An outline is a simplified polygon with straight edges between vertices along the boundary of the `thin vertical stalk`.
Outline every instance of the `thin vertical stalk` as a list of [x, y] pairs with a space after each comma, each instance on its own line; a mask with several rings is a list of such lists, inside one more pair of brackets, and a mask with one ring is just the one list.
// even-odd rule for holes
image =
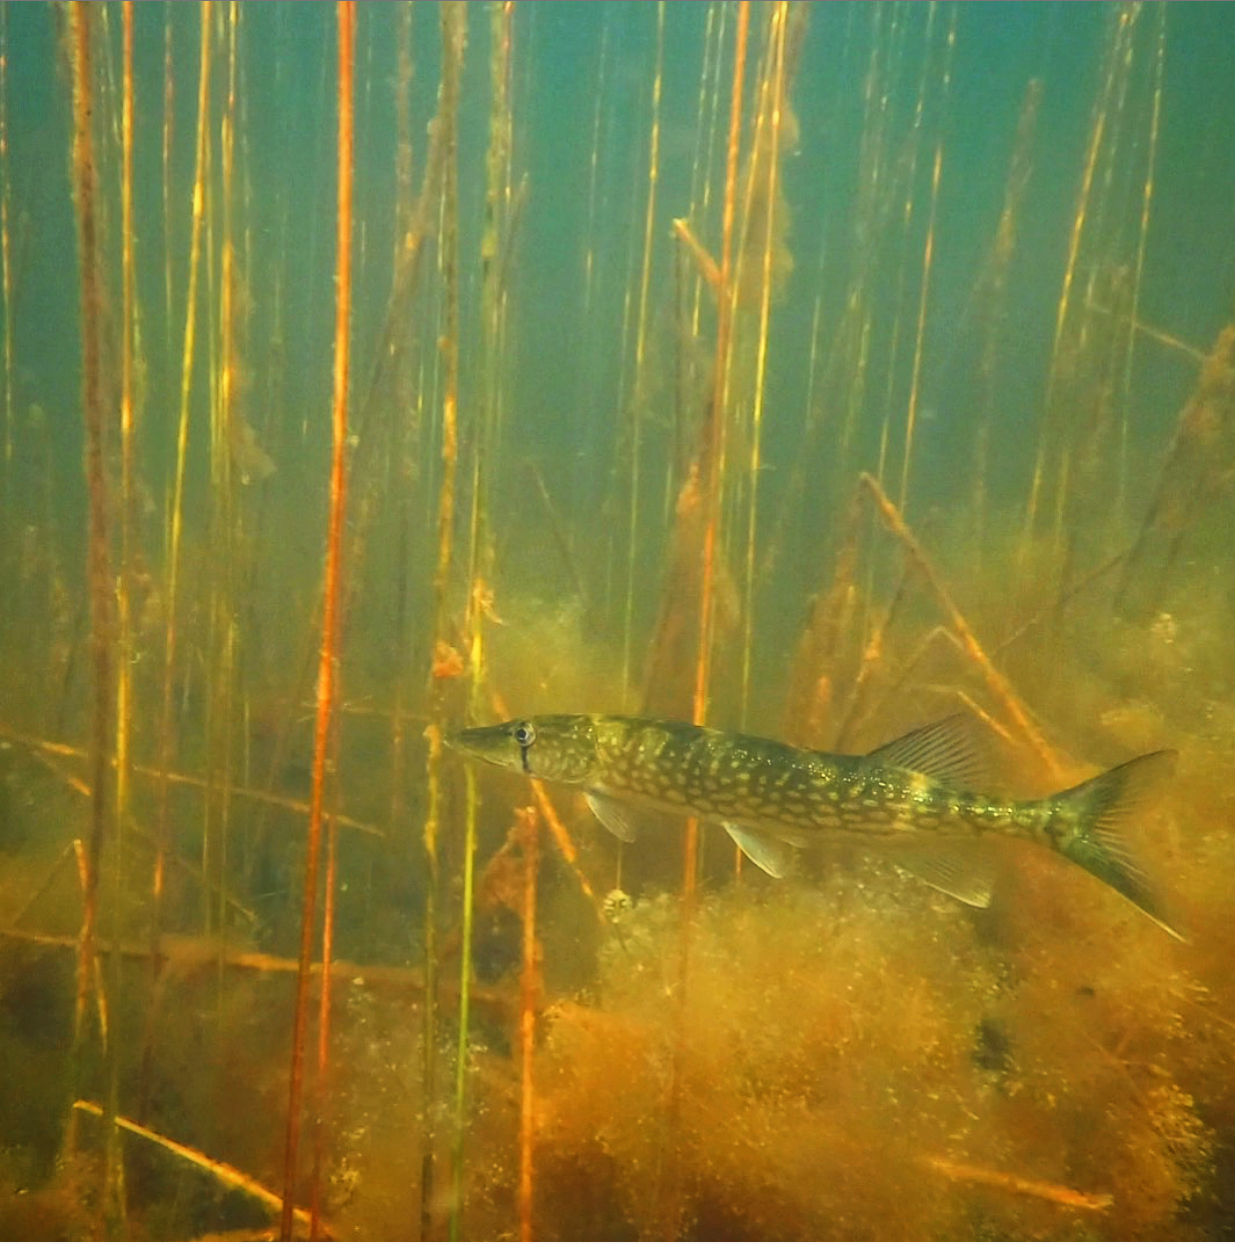
[[[895, 402], [906, 276], [908, 268], [907, 245], [914, 220], [917, 188], [917, 167], [925, 129], [923, 122], [930, 77], [932, 41], [937, 9], [932, 2], [927, 9], [926, 27], [922, 45], [922, 67], [918, 82], [914, 114], [909, 141], [908, 169], [904, 179], [905, 193], [903, 212], [898, 213], [901, 220], [899, 258], [897, 264], [896, 290], [892, 300], [894, 310], [887, 349], [887, 376], [884, 395], [884, 415], [881, 427], [876, 479], [885, 480]], [[874, 575], [874, 565], [869, 568], [869, 575]]]
[[[770, 125], [770, 140], [766, 149], [767, 168], [766, 172], [767, 216], [762, 258], [759, 330], [757, 349], [755, 387], [750, 433], [749, 491], [745, 577], [744, 627], [741, 680], [740, 719], [744, 724], [748, 713], [753, 641], [755, 566], [762, 424], [768, 350], [772, 283], [772, 262], [774, 247], [782, 117], [785, 82], [785, 39], [789, 13], [787, 0], [780, 0], [771, 16], [770, 49], [766, 87], [771, 117], [761, 117], [761, 123]], [[759, 172], [758, 161], [751, 159], [752, 178]]]
[[164, 246], [164, 277], [166, 352], [169, 375], [174, 364], [172, 352], [174, 315], [173, 291], [171, 183], [171, 156], [174, 127], [174, 106], [175, 100], [173, 67], [172, 20], [173, 5], [167, 0], [164, 16], [163, 114], [161, 153], [163, 238]]
[[[13, 455], [13, 339], [12, 309], [13, 305], [12, 260], [10, 237], [10, 186], [8, 140], [7, 95], [8, 43], [8, 10], [0, 5], [0, 294], [3, 304], [3, 383], [4, 419], [0, 465], [0, 501], [6, 508], [11, 502], [11, 463]], [[9, 516], [0, 511], [0, 524], [7, 523]]]
[[[742, 114], [742, 98], [749, 25], [749, 1], [741, 0], [737, 24], [722, 222], [716, 349], [713, 372], [706, 484], [707, 522], [704, 539], [696, 669], [692, 711], [695, 724], [702, 724], [706, 717], [709, 685], [714, 602], [715, 564], [721, 506], [720, 501], [732, 342], [735, 294], [732, 270], [732, 251]], [[695, 856], [697, 849], [697, 823], [692, 819], [687, 834], [687, 874], [684, 881], [685, 892], [693, 893]]]
[[[486, 163], [485, 224], [481, 242], [482, 392], [480, 425], [473, 428], [468, 563], [469, 598], [467, 614], [469, 717], [474, 720], [483, 707], [485, 670], [483, 540], [485, 519], [486, 455], [495, 448], [501, 413], [501, 362], [505, 320], [502, 255], [508, 240], [512, 127], [510, 94], [513, 4], [508, 1], [490, 6], [490, 129]], [[456, 1071], [450, 1233], [452, 1240], [460, 1237], [468, 1110], [473, 911], [475, 888], [475, 859], [479, 803], [474, 770], [470, 765], [466, 774], [465, 838], [462, 935], [459, 994], [460, 1002]], [[457, 189], [453, 165], [448, 175], [444, 238], [457, 247]], [[446, 291], [452, 334], [458, 333], [457, 290], [453, 281]], [[457, 385], [457, 341], [452, 340], [449, 385]]]
[[[236, 297], [234, 156], [236, 111], [238, 2], [233, 0], [224, 7], [227, 60], [226, 91], [221, 115], [219, 147], [221, 168], [217, 367], [212, 369], [214, 397], [211, 424], [211, 547], [210, 636], [207, 717], [208, 769], [202, 871], [222, 895], [224, 890], [230, 799], [237, 640], [236, 567], [237, 526], [239, 519], [232, 451], [235, 440], [237, 361], [235, 322]], [[211, 908], [211, 887], [204, 894], [206, 932], [221, 930], [225, 912]]]
[[522, 916], [522, 967], [520, 981], [520, 1010], [519, 1033], [521, 1100], [520, 1114], [518, 1214], [521, 1240], [528, 1241], [535, 1239], [532, 1225], [534, 1180], [533, 1175], [535, 1132], [534, 1062], [536, 1013], [540, 990], [540, 970], [536, 930], [537, 876], [539, 861], [539, 826], [536, 807], [520, 809], [524, 878]]
[[330, 491], [323, 593], [322, 640], [318, 673], [313, 766], [291, 1062], [284, 1162], [284, 1181], [280, 1228], [282, 1240], [292, 1239], [304, 1059], [313, 945], [326, 766], [336, 694], [342, 541], [345, 511], [345, 468], [348, 430], [349, 330], [351, 307], [351, 266], [353, 137], [353, 82], [355, 9], [342, 0], [336, 6], [338, 34], [337, 107], [338, 113], [335, 308]]
[[[120, 568], [116, 577], [117, 645], [114, 847], [111, 871], [112, 945], [120, 943], [123, 887], [123, 836], [129, 814], [132, 755], [133, 702], [131, 613], [132, 561], [134, 554], [134, 514], [135, 332], [137, 319], [133, 211], [134, 91], [133, 4], [128, 0], [122, 8], [122, 45], [123, 49], [121, 189], [122, 301], [120, 426], [121, 490], [120, 515]], [[109, 991], [114, 1019], [107, 1107], [108, 1120], [116, 1119], [120, 1104], [119, 1030], [125, 1013], [120, 1000], [119, 958], [112, 952]], [[113, 1124], [108, 1132], [106, 1211], [118, 1227], [124, 1227], [126, 1199], [124, 1169], [119, 1132]]]
[[942, 140], [937, 141], [933, 165], [931, 199], [926, 237], [923, 248], [922, 269], [910, 391], [906, 414], [900, 490], [899, 508], [905, 510], [907, 502], [912, 455], [920, 393], [924, 338], [934, 244], [937, 205], [942, 163]]
[[[457, 0], [445, 0], [440, 11], [442, 46], [440, 104], [437, 133], [441, 137], [442, 167], [439, 261], [445, 300], [445, 322], [441, 340], [444, 374], [441, 437], [442, 474], [438, 497], [437, 561], [434, 579], [434, 641], [446, 643], [448, 624], [446, 598], [453, 561], [455, 495], [458, 451], [457, 135], [459, 90], [466, 39], [466, 7]], [[421, 1145], [420, 1234], [425, 1240], [434, 1234], [433, 1218], [436, 1195], [435, 1145], [437, 1034], [437, 902], [440, 877], [438, 847], [441, 811], [441, 720], [444, 704], [443, 679], [431, 679], [426, 777], [426, 810], [424, 840], [427, 877], [424, 934], [425, 1002], [422, 1033], [422, 1090], [424, 1101]]]
[[[449, 1207], [449, 1239], [461, 1239], [470, 1039], [470, 1012], [478, 805], [479, 795], [472, 765], [465, 772], [463, 882], [460, 960], [459, 1014], [456, 1050], [452, 1161], [452, 1190]], [[445, 358], [445, 403], [457, 438], [459, 367], [458, 207], [457, 113], [460, 83], [457, 78], [451, 84], [449, 115], [451, 157], [445, 169], [441, 210], [441, 255], [445, 317], [443, 351]], [[475, 575], [479, 544], [479, 466], [483, 450], [481, 429], [474, 428], [472, 486], [468, 568], [470, 589], [467, 616], [470, 675], [469, 697], [474, 707], [482, 674], [483, 644]], [[453, 2], [443, 5], [443, 37], [461, 51], [466, 35], [466, 7]], [[490, 266], [490, 278], [495, 279], [497, 257]]]
[[[325, 881], [321, 962], [321, 979], [318, 1014], [316, 1072], [313, 1089], [314, 1149], [310, 1202], [309, 1239], [318, 1239], [321, 1234], [322, 1175], [325, 1166], [326, 1124], [329, 1084], [329, 1058], [333, 985], [333, 936], [336, 902], [336, 886], [338, 859], [338, 789], [336, 784], [332, 809], [328, 826], [327, 853], [327, 868]], [[333, 767], [336, 774], [340, 771], [340, 723], [337, 715], [333, 724], [332, 737]]]
[[[412, 69], [412, 5], [400, 5], [397, 29], [396, 126], [396, 231], [392, 271], [397, 274], [417, 208], [412, 181], [413, 148], [411, 91]], [[394, 487], [397, 522], [393, 637], [396, 652], [408, 652], [409, 614], [409, 547], [411, 539], [413, 492], [405, 486]], [[392, 829], [406, 825], [404, 810], [406, 747], [405, 718], [409, 689], [409, 662], [398, 662], [394, 680], [391, 722], [390, 808], [388, 824]], [[411, 386], [406, 370], [401, 368], [397, 382], [399, 386], [398, 406], [407, 413], [394, 430], [395, 446], [390, 465], [395, 479], [402, 475], [411, 456], [421, 422], [422, 386]]]
[[123, 10], [122, 175], [121, 182], [122, 285], [121, 398], [120, 410], [121, 462], [120, 565], [116, 593], [118, 617], [119, 653], [117, 676], [116, 786], [115, 795], [117, 835], [121, 834], [127, 818], [131, 770], [132, 684], [132, 655], [130, 606], [134, 528], [134, 390], [136, 313], [133, 208], [133, 13], [131, 0], [126, 0]]
[[[745, 68], [750, 16], [750, 0], [741, 0], [737, 20], [722, 220], [722, 234], [718, 288], [717, 342], [704, 466], [706, 523], [704, 530], [692, 720], [702, 725], [707, 713], [715, 585], [715, 565], [721, 507], [721, 490], [735, 292], [732, 276], [732, 255]], [[684, 837], [683, 885], [680, 900], [680, 933], [678, 950], [676, 1035], [665, 1127], [667, 1173], [661, 1177], [657, 1226], [667, 1239], [678, 1230], [678, 1169], [674, 1147], [681, 1108], [681, 1087], [691, 936], [696, 896], [699, 849], [699, 821], [693, 816], [687, 820]]]
[[[902, 465], [899, 508], [903, 513], [907, 505], [913, 443], [920, 395], [925, 326], [927, 313], [942, 162], [942, 137], [936, 140], [935, 155], [932, 170], [931, 193], [926, 238], [924, 243], [916, 333], [910, 392], [907, 409]], [[956, 28], [956, 11], [954, 7], [947, 37], [943, 81], [943, 97], [946, 102], [949, 93], [952, 55], [955, 44]]]
[[1133, 381], [1133, 367], [1142, 282], [1153, 193], [1160, 122], [1165, 55], [1166, 9], [1163, 3], [1157, 6], [1157, 29], [1154, 58], [1152, 106], [1137, 248], [1130, 307], [1130, 321], [1124, 365], [1122, 414], [1120, 428], [1120, 439], [1116, 510], [1117, 517], [1122, 519], [1126, 508], [1130, 399]]
[[1057, 446], [1052, 444], [1057, 423], [1055, 400], [1063, 358], [1062, 346], [1064, 330], [1072, 303], [1073, 287], [1077, 272], [1082, 239], [1089, 214], [1096, 171], [1108, 120], [1108, 109], [1115, 87], [1118, 69], [1120, 36], [1129, 18], [1129, 10], [1121, 5], [1113, 20], [1117, 23], [1117, 34], [1108, 58], [1102, 93], [1095, 107], [1076, 208], [1071, 227], [1067, 259], [1056, 313], [1051, 356], [1035, 461], [1023, 532], [1022, 558], [1027, 554], [1029, 541], [1033, 534], [1049, 467], [1048, 459]]
[[85, 428], [85, 471], [89, 495], [89, 536], [88, 573], [90, 594], [93, 689], [91, 747], [91, 833], [84, 858], [83, 919], [79, 945], [74, 1033], [75, 1097], [82, 1097], [84, 1086], [84, 1029], [90, 987], [94, 974], [97, 931], [99, 870], [104, 845], [110, 835], [112, 807], [109, 797], [112, 696], [112, 617], [104, 440], [101, 343], [102, 298], [96, 211], [97, 182], [92, 127], [94, 101], [91, 34], [92, 10], [83, 0], [76, 0], [71, 9], [73, 110], [72, 177], [77, 219], [82, 343], [82, 397]]
[[156, 862], [153, 881], [154, 903], [152, 937], [157, 944], [161, 923], [169, 832], [169, 779], [174, 729], [172, 697], [178, 638], [179, 569], [193, 372], [196, 341], [196, 320], [202, 232], [210, 149], [209, 134], [210, 74], [211, 67], [210, 0], [202, 0], [200, 7], [199, 77], [195, 175], [191, 209], [190, 251], [181, 370], [180, 400], [173, 487], [168, 522], [166, 557], [167, 586], [159, 766], [160, 772]]
[[640, 463], [643, 417], [646, 398], [646, 379], [645, 368], [649, 295], [660, 157], [660, 107], [663, 71], [665, 3], [659, 0], [657, 7], [657, 31], [656, 58], [651, 105], [648, 188], [644, 226], [643, 252], [636, 326], [634, 399], [631, 415], [631, 467], [626, 591], [623, 636], [623, 664], [622, 685], [624, 701], [629, 698], [633, 639], [633, 607], [638, 544], [640, 493]]
[[978, 369], [980, 392], [979, 420], [975, 440], [974, 477], [974, 525], [980, 539], [974, 550], [976, 569], [980, 572], [982, 553], [981, 537], [986, 528], [987, 488], [991, 434], [1003, 396], [998, 387], [997, 372], [1002, 339], [1001, 326], [1005, 317], [1009, 270], [1014, 252], [1020, 212], [1030, 175], [1033, 143], [1042, 95], [1041, 79], [1032, 79], [1028, 85], [1018, 121], [1003, 205], [990, 260], [990, 276], [985, 295], [985, 339]]
[[607, 9], [603, 19], [592, 128], [592, 140], [589, 158], [587, 226], [584, 260], [584, 288], [582, 312], [585, 321], [590, 317], [595, 263], [596, 244], [595, 240], [598, 174], [599, 168], [602, 106], [606, 96], [609, 35], [610, 26], [609, 12]]

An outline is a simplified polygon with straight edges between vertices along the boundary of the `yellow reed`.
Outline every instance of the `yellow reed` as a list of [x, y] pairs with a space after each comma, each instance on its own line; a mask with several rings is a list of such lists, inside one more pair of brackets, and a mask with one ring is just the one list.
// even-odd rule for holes
[[628, 502], [629, 512], [623, 645], [622, 687], [624, 700], [628, 700], [630, 692], [633, 633], [633, 608], [638, 546], [642, 433], [647, 390], [646, 359], [648, 304], [653, 252], [653, 233], [660, 162], [660, 109], [663, 73], [665, 0], [658, 0], [656, 58], [652, 89], [648, 184], [643, 237], [643, 251], [636, 322], [633, 400], [631, 414], [630, 450], [631, 472]]
[[536, 1126], [536, 1104], [534, 1088], [534, 1063], [537, 1017], [540, 999], [540, 957], [536, 931], [537, 874], [539, 863], [539, 829], [536, 808], [526, 807], [517, 812], [522, 847], [524, 880], [522, 910], [522, 968], [520, 982], [519, 1041], [521, 1095], [520, 1100], [518, 1214], [521, 1240], [528, 1241], [535, 1239], [532, 1226], [534, 1180], [533, 1173]]
[[167, 523], [166, 568], [166, 607], [163, 662], [162, 704], [159, 737], [159, 765], [161, 773], [157, 832], [160, 847], [154, 870], [152, 938], [157, 942], [161, 921], [169, 824], [169, 783], [166, 774], [170, 771], [175, 729], [172, 700], [178, 641], [179, 576], [184, 508], [184, 497], [196, 337], [196, 322], [202, 231], [209, 164], [210, 138], [209, 110], [210, 102], [211, 59], [210, 4], [203, 0], [200, 7], [199, 84], [194, 184], [192, 197], [190, 247], [180, 379], [180, 397], [173, 486]]
[[[770, 132], [762, 149], [760, 136], [756, 134], [755, 151], [763, 150], [767, 166], [765, 174], [753, 156], [750, 165], [751, 184], [748, 190], [747, 228], [751, 227], [749, 205], [756, 193], [766, 194], [764, 241], [761, 259], [759, 322], [754, 398], [749, 433], [750, 443], [744, 623], [739, 721], [744, 724], [748, 715], [752, 653], [754, 646], [754, 608], [761, 441], [768, 353], [774, 253], [778, 222], [775, 217], [778, 203], [782, 115], [785, 104], [785, 54], [789, 4], [782, 0], [772, 8], [769, 40], [770, 46], [769, 64], [763, 88], [765, 103], [760, 109], [759, 128], [767, 127]], [[754, 180], [762, 173], [766, 178], [766, 185], [757, 191]], [[740, 851], [734, 857], [740, 861]]]
[[[311, 798], [290, 1072], [280, 1227], [281, 1239], [292, 1239], [300, 1123], [300, 1108], [317, 894], [317, 879], [327, 759], [336, 694], [342, 542], [345, 517], [349, 384], [352, 251], [353, 83], [355, 9], [341, 0], [337, 5], [337, 106], [338, 114], [335, 303], [330, 492], [323, 593], [322, 636], [318, 676]], [[313, 1228], [317, 1226], [317, 1189], [313, 1189]], [[328, 963], [324, 971], [323, 996], [328, 999]]]

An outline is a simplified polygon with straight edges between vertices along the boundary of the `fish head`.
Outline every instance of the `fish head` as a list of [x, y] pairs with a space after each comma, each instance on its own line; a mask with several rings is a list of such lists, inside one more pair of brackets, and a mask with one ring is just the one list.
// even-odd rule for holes
[[591, 717], [572, 715], [548, 715], [538, 717], [514, 719], [497, 725], [465, 729], [447, 736], [444, 741], [449, 746], [472, 758], [537, 779], [583, 785], [590, 780], [596, 768], [596, 744], [594, 726]]

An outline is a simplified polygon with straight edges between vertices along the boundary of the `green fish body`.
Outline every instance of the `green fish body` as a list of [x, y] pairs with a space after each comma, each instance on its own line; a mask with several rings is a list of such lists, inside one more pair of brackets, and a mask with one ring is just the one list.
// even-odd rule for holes
[[1180, 935], [1165, 922], [1147, 879], [1122, 842], [1124, 822], [1142, 808], [1174, 765], [1176, 753], [1165, 750], [1136, 758], [1075, 787], [1038, 800], [1006, 800], [977, 793], [983, 768], [981, 749], [968, 720], [959, 714], [912, 732], [861, 757], [806, 750], [761, 737], [725, 732], [681, 722], [607, 715], [547, 715], [461, 731], [447, 738], [447, 744], [474, 758], [538, 779], [581, 786], [594, 813], [618, 838], [634, 840], [639, 808], [680, 813], [721, 823], [751, 861], [773, 876], [785, 876], [795, 851], [841, 836], [882, 852], [935, 887], [971, 905], [985, 907], [991, 899], [991, 871], [982, 840], [991, 833], [1029, 839], [1063, 855], [1124, 896], [1174, 936]]

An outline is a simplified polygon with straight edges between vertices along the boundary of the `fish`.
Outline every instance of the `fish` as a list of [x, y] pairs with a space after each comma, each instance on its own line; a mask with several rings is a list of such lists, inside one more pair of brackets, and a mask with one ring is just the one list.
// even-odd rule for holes
[[1150, 804], [1175, 767], [1177, 752], [1168, 749], [1142, 755], [1043, 799], [1014, 800], [981, 793], [987, 769], [985, 751], [972, 719], [960, 713], [913, 730], [862, 756], [809, 750], [771, 739], [676, 721], [616, 715], [541, 715], [452, 732], [443, 741], [467, 757], [539, 780], [580, 787], [595, 817], [621, 841], [635, 841], [641, 810], [677, 813], [719, 823], [751, 862], [776, 879], [790, 874], [796, 852], [839, 839], [883, 855], [937, 889], [972, 907], [989, 906], [995, 874], [988, 841], [1000, 836], [1029, 840], [1058, 854], [1104, 883], [1178, 940], [1185, 940], [1164, 916], [1155, 889], [1124, 841], [1127, 825]]

